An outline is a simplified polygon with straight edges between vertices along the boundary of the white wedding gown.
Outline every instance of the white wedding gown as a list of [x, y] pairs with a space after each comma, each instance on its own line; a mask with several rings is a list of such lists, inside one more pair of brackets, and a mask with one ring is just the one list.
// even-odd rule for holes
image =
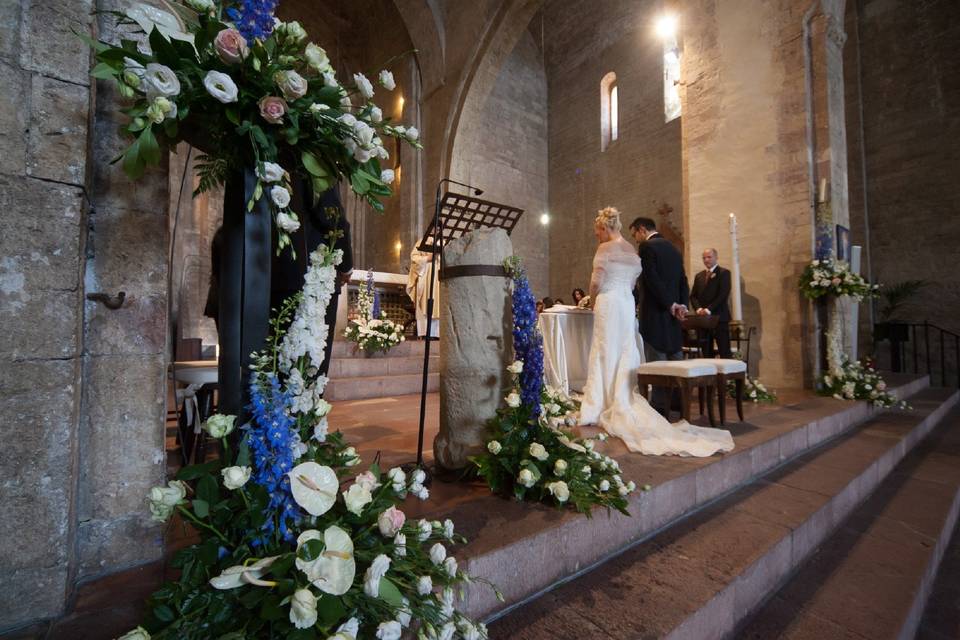
[[598, 292], [595, 299], [593, 333], [579, 424], [598, 424], [610, 434], [622, 439], [630, 451], [651, 455], [672, 455], [704, 457], [734, 449], [733, 437], [728, 431], [694, 426], [684, 421], [672, 425], [638, 393], [636, 373], [642, 361], [635, 337], [635, 308], [632, 289], [642, 270], [641, 261], [632, 246], [622, 238], [600, 244], [594, 259], [590, 290]]

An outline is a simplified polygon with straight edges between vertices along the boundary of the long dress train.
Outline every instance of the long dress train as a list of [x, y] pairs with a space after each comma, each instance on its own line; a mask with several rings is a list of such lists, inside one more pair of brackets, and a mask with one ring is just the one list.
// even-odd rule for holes
[[641, 359], [635, 336], [635, 310], [632, 288], [642, 269], [640, 259], [628, 242], [621, 238], [600, 244], [594, 259], [590, 290], [598, 292], [595, 298], [593, 334], [588, 364], [588, 374], [581, 407], [580, 424], [598, 424], [612, 435], [621, 438], [630, 450], [649, 455], [672, 455], [704, 457], [731, 450], [735, 447], [731, 434], [726, 430], [698, 427], [683, 421], [671, 424], [640, 395], [637, 389], [636, 375]]

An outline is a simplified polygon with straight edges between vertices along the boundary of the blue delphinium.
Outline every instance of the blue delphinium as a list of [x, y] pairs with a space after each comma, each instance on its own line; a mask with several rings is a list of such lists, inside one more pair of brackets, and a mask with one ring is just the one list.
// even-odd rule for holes
[[520, 375], [520, 393], [522, 404], [530, 408], [532, 417], [537, 418], [540, 414], [540, 404], [543, 381], [543, 349], [542, 338], [537, 325], [536, 301], [530, 288], [529, 282], [523, 270], [517, 266], [513, 271], [514, 288], [512, 302], [512, 308], [514, 323], [513, 333], [515, 358], [523, 362], [523, 369]]
[[238, 0], [234, 6], [227, 9], [227, 15], [235, 24], [237, 29], [249, 43], [257, 38], [266, 39], [271, 33], [274, 26], [274, 13], [280, 0]]
[[302, 514], [293, 499], [288, 474], [294, 466], [292, 443], [296, 430], [294, 421], [287, 413], [292, 400], [289, 394], [282, 390], [278, 378], [272, 374], [251, 382], [251, 399], [250, 410], [253, 418], [247, 427], [246, 442], [250, 451], [253, 469], [252, 480], [266, 489], [270, 498], [265, 511], [266, 519], [258, 543], [267, 543], [276, 530], [282, 540], [292, 542], [295, 537], [288, 524], [288, 520], [296, 521]]
[[379, 292], [375, 290], [373, 275], [373, 271], [368, 271], [368, 274], [366, 284], [367, 294], [372, 297], [371, 319], [379, 319], [381, 315], [381, 304]]

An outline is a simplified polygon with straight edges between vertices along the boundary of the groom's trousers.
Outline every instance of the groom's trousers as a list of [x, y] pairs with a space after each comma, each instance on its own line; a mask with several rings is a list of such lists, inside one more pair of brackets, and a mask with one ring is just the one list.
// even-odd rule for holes
[[[672, 397], [665, 388], [654, 386], [650, 398], [650, 403], [652, 407], [664, 416], [668, 415], [668, 410], [672, 407], [679, 410], [681, 402], [679, 389], [673, 389]], [[645, 362], [664, 361], [675, 361], [684, 359], [682, 350], [669, 354], [659, 351], [652, 347], [649, 343], [645, 342], [644, 345]]]

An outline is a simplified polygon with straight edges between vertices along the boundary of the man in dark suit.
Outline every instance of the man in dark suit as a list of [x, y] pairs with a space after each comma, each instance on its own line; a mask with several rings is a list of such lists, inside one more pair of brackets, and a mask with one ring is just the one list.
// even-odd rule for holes
[[292, 181], [291, 210], [298, 213], [301, 224], [300, 228], [290, 236], [296, 257], [286, 247], [278, 256], [276, 250], [276, 236], [274, 236], [273, 257], [271, 267], [271, 308], [279, 309], [284, 300], [302, 289], [310, 255], [322, 243], [329, 244], [331, 233], [336, 235], [334, 247], [343, 251], [343, 260], [337, 268], [338, 278], [334, 293], [326, 312], [325, 321], [329, 328], [324, 361], [319, 371], [325, 376], [329, 368], [335, 334], [337, 312], [341, 287], [348, 282], [353, 268], [353, 260], [350, 227], [336, 187], [326, 190], [315, 204], [309, 181], [295, 177]]
[[[642, 294], [642, 302], [640, 306], [640, 332], [644, 340], [646, 361], [682, 360], [682, 328], [680, 322], [686, 313], [689, 300], [689, 291], [681, 254], [670, 242], [657, 233], [655, 223], [651, 218], [639, 217], [631, 223], [630, 230], [634, 238], [639, 244], [639, 253], [643, 269], [638, 288]], [[659, 411], [666, 413], [668, 399], [664, 390], [656, 388], [650, 402]]]
[[717, 329], [701, 331], [701, 341], [705, 343], [704, 353], [706, 357], [714, 357], [714, 339], [721, 358], [731, 358], [729, 325], [730, 314], [728, 301], [731, 289], [731, 272], [717, 264], [718, 254], [716, 249], [710, 248], [703, 251], [702, 258], [705, 270], [696, 275], [690, 297], [691, 305], [697, 315], [719, 317]]

